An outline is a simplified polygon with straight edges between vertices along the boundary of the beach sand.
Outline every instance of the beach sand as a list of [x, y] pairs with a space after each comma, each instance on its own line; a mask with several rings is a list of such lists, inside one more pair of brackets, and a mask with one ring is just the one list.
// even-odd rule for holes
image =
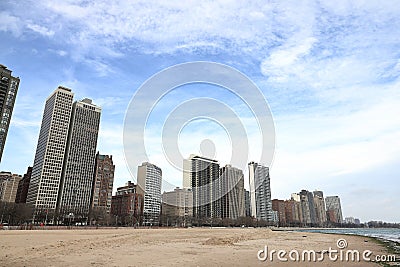
[[314, 250], [318, 251], [338, 248], [336, 243], [339, 238], [345, 238], [348, 244], [347, 249], [370, 250], [376, 255], [388, 254], [386, 248], [376, 243], [373, 239], [355, 236], [344, 236], [325, 234], [278, 231], [262, 228], [225, 228], [155, 229], [109, 228], [107, 229], [68, 230], [8, 230], [0, 231], [0, 266], [10, 266], [14, 267], [25, 266], [382, 266], [372, 262], [367, 263], [363, 261], [350, 263], [337, 261], [333, 262], [326, 256], [324, 262], [281, 262], [276, 259], [264, 261], [258, 260], [257, 253], [267, 245], [269, 250], [273, 249], [290, 251], [295, 249], [301, 252], [305, 250]]

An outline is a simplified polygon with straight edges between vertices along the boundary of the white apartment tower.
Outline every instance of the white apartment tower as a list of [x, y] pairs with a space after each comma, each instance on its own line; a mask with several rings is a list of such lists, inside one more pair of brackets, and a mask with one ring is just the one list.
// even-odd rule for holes
[[271, 196], [270, 181], [269, 168], [258, 163], [252, 162], [248, 163], [249, 171], [250, 195], [251, 212], [251, 216], [257, 219], [260, 219], [271, 222], [273, 221], [272, 204]]
[[144, 217], [143, 222], [144, 225], [158, 225], [161, 208], [161, 197], [162, 175], [162, 170], [157, 166], [148, 162], [144, 162], [141, 166], [138, 166], [137, 176], [138, 192], [144, 195], [144, 208], [143, 212]]
[[91, 201], [92, 186], [94, 177], [97, 141], [101, 114], [101, 108], [93, 104], [91, 99], [83, 99], [82, 101], [78, 101], [73, 104], [68, 140], [65, 157], [65, 160], [58, 200], [58, 209], [62, 215], [73, 213], [75, 217], [86, 218], [89, 212]]
[[73, 94], [70, 89], [60, 86], [47, 98], [43, 115], [41, 127], [36, 151], [30, 184], [26, 202], [33, 205], [36, 210], [45, 209], [56, 209], [58, 195], [62, 174], [66, 149], [72, 109]]

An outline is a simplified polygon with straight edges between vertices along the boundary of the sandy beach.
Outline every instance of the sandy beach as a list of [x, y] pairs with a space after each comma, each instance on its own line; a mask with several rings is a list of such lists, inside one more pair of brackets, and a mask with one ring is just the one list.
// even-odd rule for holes
[[260, 261], [256, 255], [267, 246], [269, 251], [273, 249], [291, 251], [316, 250], [319, 256], [321, 251], [330, 248], [337, 249], [337, 239], [345, 238], [348, 245], [346, 249], [370, 250], [375, 255], [388, 255], [386, 248], [368, 238], [353, 236], [344, 236], [325, 234], [273, 231], [269, 229], [245, 228], [226, 229], [222, 228], [160, 229], [139, 229], [125, 228], [113, 229], [70, 230], [8, 230], [0, 231], [0, 266], [11, 266], [15, 267], [24, 266], [382, 266], [376, 263], [362, 261], [349, 263], [339, 261], [333, 262], [326, 256], [323, 262], [282, 262], [276, 259], [272, 260]]

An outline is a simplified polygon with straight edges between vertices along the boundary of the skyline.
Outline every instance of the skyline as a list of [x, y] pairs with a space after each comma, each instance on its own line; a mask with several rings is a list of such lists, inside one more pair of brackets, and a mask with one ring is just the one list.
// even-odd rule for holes
[[[17, 3], [7, 1], [0, 17], [3, 22], [0, 28], [0, 63], [5, 65], [21, 80], [0, 170], [24, 174], [28, 165], [32, 166], [45, 99], [59, 84], [71, 88], [79, 100], [88, 97], [103, 108], [98, 147], [101, 154], [112, 154], [116, 169], [114, 188], [121, 186], [130, 179], [122, 151], [122, 133], [125, 111], [135, 91], [150, 77], [166, 67], [195, 60], [215, 61], [235, 67], [251, 78], [263, 92], [273, 114], [276, 130], [276, 151], [274, 161], [270, 167], [272, 198], [282, 199], [304, 188], [323, 189], [326, 195], [341, 195], [344, 215], [357, 217], [364, 221], [373, 220], [400, 221], [399, 215], [392, 212], [400, 208], [397, 198], [400, 146], [400, 119], [394, 116], [399, 113], [400, 57], [398, 52], [400, 33], [399, 4], [363, 2], [316, 3], [311, 1], [301, 7], [297, 4], [250, 4], [225, 1], [196, 5], [192, 3], [179, 4], [133, 3], [84, 2], [44, 1], [40, 3], [25, 1]], [[165, 176], [176, 184], [183, 178], [174, 171], [169, 171], [159, 147], [158, 116], [188, 97], [209, 95], [228, 104], [247, 119], [248, 113], [234, 97], [214, 87], [205, 85], [194, 85], [177, 89], [175, 94], [164, 98], [149, 125], [149, 141], [150, 161], [161, 167]], [[224, 166], [230, 153], [223, 153], [229, 145], [223, 133], [212, 124], [199, 121], [182, 133], [180, 147], [184, 154], [197, 153], [199, 144], [187, 138], [217, 140], [216, 156]], [[250, 134], [253, 121], [248, 120]], [[23, 8], [29, 3], [31, 9]]]

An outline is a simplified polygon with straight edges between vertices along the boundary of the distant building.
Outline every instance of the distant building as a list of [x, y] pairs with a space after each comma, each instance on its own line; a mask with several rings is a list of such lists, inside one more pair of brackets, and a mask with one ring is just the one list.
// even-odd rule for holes
[[117, 192], [116, 192], [115, 196], [112, 196], [112, 201], [110, 210], [112, 215], [116, 216], [122, 219], [126, 222], [129, 220], [132, 224], [138, 224], [141, 222], [143, 214], [143, 195], [137, 192], [137, 186], [133, 183], [129, 181], [125, 186], [117, 188]]
[[27, 204], [33, 205], [37, 211], [40, 210], [56, 209], [64, 162], [70, 124], [72, 108], [73, 94], [70, 89], [60, 86], [47, 98], [43, 115], [35, 157], [33, 166], [31, 179], [27, 197]]
[[200, 156], [191, 155], [188, 160], [184, 160], [184, 171], [186, 175], [184, 173], [184, 184], [187, 188], [190, 183], [193, 193], [193, 216], [198, 220], [213, 218], [221, 218], [221, 182], [219, 178], [219, 165], [218, 161]]
[[96, 151], [101, 112], [101, 108], [93, 104], [91, 100], [86, 98], [80, 101], [77, 101], [73, 104], [64, 164], [58, 200], [58, 209], [62, 215], [73, 213], [75, 217], [87, 218], [89, 213], [90, 208], [92, 188], [94, 176]]
[[296, 201], [293, 199], [289, 200], [285, 200], [285, 213], [286, 221], [287, 225], [291, 226], [292, 225], [300, 225], [302, 221], [302, 211], [300, 202]]
[[283, 200], [273, 199], [272, 202], [272, 210], [277, 212], [278, 214], [278, 221], [280, 226], [286, 226], [287, 221], [286, 217], [285, 206], [285, 201]]
[[0, 172], [0, 201], [14, 203], [15, 201], [19, 181], [22, 179], [22, 176], [17, 174], [13, 174], [10, 172]]
[[314, 202], [316, 217], [316, 223], [321, 226], [323, 226], [326, 224], [327, 220], [325, 204], [323, 193], [322, 191], [315, 191], [313, 192], [314, 198]]
[[344, 223], [349, 224], [355, 224], [355, 218], [353, 217], [347, 217], [344, 219]]
[[335, 223], [342, 223], [343, 221], [342, 211], [341, 207], [340, 198], [337, 196], [327, 196], [325, 200], [326, 204], [326, 208], [328, 216], [329, 221]]
[[162, 170], [157, 166], [148, 162], [144, 162], [141, 166], [138, 167], [138, 173], [137, 177], [138, 181], [138, 192], [144, 195], [144, 219], [143, 221], [144, 225], [158, 225], [160, 216], [161, 208], [161, 196], [162, 174]]
[[250, 199], [250, 192], [248, 190], [244, 189], [245, 203], [245, 215], [246, 217], [250, 217], [251, 216]]
[[360, 219], [355, 218], [357, 219], [355, 219], [355, 224], [358, 225], [360, 225], [361, 224]]
[[0, 161], [1, 163], [2, 156], [11, 119], [20, 81], [21, 80], [17, 77], [12, 76], [12, 71], [5, 66], [0, 64]]
[[114, 179], [115, 166], [113, 163], [112, 156], [106, 155], [100, 155], [98, 152], [96, 155], [95, 169], [94, 174], [92, 194], [91, 207], [94, 208], [100, 207], [105, 209], [107, 213], [110, 213], [112, 196], [113, 185]]
[[245, 217], [245, 207], [244, 184], [244, 176], [242, 170], [241, 170], [230, 165], [226, 165], [220, 169], [220, 176], [222, 197], [221, 200], [221, 218], [229, 218], [234, 220], [240, 217]]
[[174, 217], [189, 218], [193, 216], [193, 194], [191, 188], [184, 188], [182, 189], [178, 187], [173, 190], [174, 191], [168, 192], [164, 192], [162, 195], [162, 214], [167, 217]]
[[19, 182], [16, 196], [15, 201], [17, 203], [26, 203], [27, 196], [30, 182], [32, 171], [32, 167], [28, 167], [26, 174], [25, 173], [23, 177]]
[[302, 222], [305, 224], [314, 225], [312, 224], [317, 224], [316, 213], [314, 202], [314, 198], [312, 193], [306, 190], [302, 190], [299, 194], [300, 196], [300, 200], [302, 211], [303, 219], [302, 217]]
[[271, 215], [272, 220], [271, 221], [277, 224], [279, 223], [279, 215], [278, 211], [274, 211], [274, 209], [271, 213], [272, 217]]
[[272, 214], [272, 205], [271, 194], [270, 181], [269, 168], [258, 163], [251, 162], [248, 164], [249, 170], [250, 194], [251, 212], [251, 216], [257, 219], [261, 219], [267, 221], [273, 221]]

